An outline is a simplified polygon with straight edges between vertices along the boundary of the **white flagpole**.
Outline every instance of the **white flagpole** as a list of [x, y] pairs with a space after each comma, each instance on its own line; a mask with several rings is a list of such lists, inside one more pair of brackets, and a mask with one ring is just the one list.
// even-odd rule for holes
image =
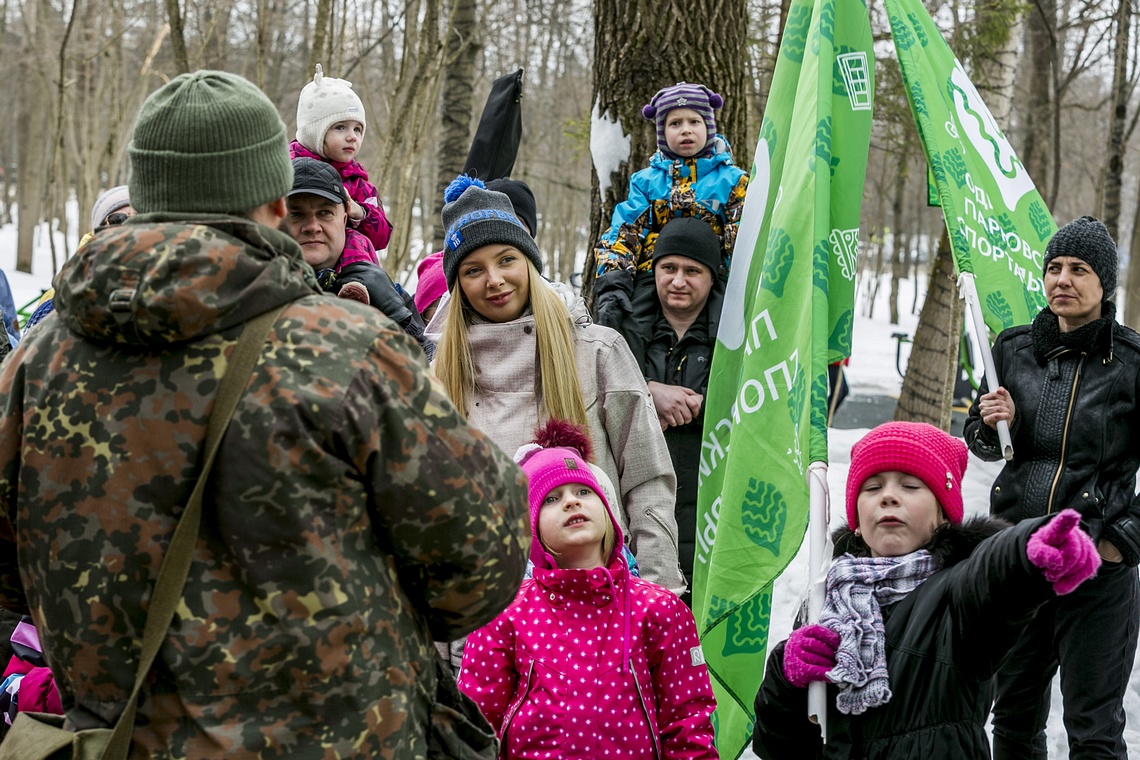
[[[808, 622], [812, 624], [818, 623], [825, 599], [827, 568], [829, 564], [832, 545], [828, 531], [829, 517], [829, 492], [827, 482], [827, 464], [823, 462], [814, 462], [809, 465], [808, 472], [810, 503], [808, 536], [809, 542], [809, 573]], [[808, 718], [820, 726], [823, 743], [827, 742], [826, 703], [826, 685], [822, 682], [812, 682], [808, 688]]]
[[[964, 272], [959, 275], [958, 282], [959, 294], [966, 302], [974, 329], [981, 351], [985, 375], [990, 392], [1000, 386], [993, 360], [992, 352], [988, 337], [988, 332], [981, 311], [973, 273]], [[997, 428], [1002, 455], [1006, 461], [1011, 461], [1014, 454], [1007, 421], [999, 421]]]

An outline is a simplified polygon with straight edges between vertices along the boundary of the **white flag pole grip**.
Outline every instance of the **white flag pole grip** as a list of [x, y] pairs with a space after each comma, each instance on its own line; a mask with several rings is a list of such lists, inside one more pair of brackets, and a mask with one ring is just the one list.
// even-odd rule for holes
[[[814, 462], [809, 465], [808, 476], [810, 500], [808, 533], [809, 553], [808, 624], [818, 623], [823, 606], [826, 592], [826, 574], [831, 552], [831, 541], [828, 533], [829, 513], [829, 492], [827, 484], [827, 464], [823, 462]], [[822, 741], [827, 744], [827, 722], [826, 684], [822, 682], [813, 682], [808, 685], [808, 718], [820, 726]]]
[[[995, 369], [991, 347], [988, 338], [988, 332], [981, 311], [973, 273], [964, 272], [959, 275], [958, 284], [960, 297], [965, 299], [980, 347], [987, 385], [991, 391], [999, 387], [1000, 382]], [[1011, 461], [1014, 454], [1008, 424], [1005, 420], [997, 422], [997, 430], [1002, 457], [1007, 461]]]

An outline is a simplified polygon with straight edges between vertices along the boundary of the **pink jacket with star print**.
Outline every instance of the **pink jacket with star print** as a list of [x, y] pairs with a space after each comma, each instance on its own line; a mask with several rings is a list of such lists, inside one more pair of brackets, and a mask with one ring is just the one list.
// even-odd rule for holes
[[[510, 608], [467, 639], [458, 687], [477, 703], [502, 740], [500, 758], [515, 760], [579, 760], [605, 758], [628, 760], [715, 760], [711, 716], [715, 701], [690, 610], [668, 589], [630, 575], [621, 552], [622, 536], [615, 520], [616, 545], [607, 567], [590, 570], [562, 570], [539, 557], [531, 580], [525, 581]], [[532, 514], [532, 531], [538, 517]]]

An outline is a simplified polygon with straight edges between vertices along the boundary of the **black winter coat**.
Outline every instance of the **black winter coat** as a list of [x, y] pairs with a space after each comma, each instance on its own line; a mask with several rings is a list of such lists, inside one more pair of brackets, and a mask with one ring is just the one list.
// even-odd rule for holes
[[[770, 654], [755, 705], [757, 714], [752, 748], [762, 760], [803, 760], [813, 758], [864, 760], [989, 760], [991, 753], [984, 727], [991, 702], [989, 681], [1040, 605], [1055, 596], [1050, 585], [1026, 557], [1026, 540], [1046, 519], [1033, 520], [1002, 530], [1006, 523], [992, 518], [975, 518], [959, 526], [943, 525], [925, 548], [944, 559], [943, 567], [902, 600], [884, 608], [887, 668], [892, 696], [889, 702], [858, 715], [844, 715], [834, 708], [838, 687], [828, 684], [828, 742], [821, 744], [819, 727], [807, 719], [807, 689], [794, 687], [786, 679], [783, 668], [785, 641], [777, 645]], [[865, 545], [845, 528], [836, 537], [836, 552], [866, 553]]]
[[[1045, 308], [1031, 324], [1002, 331], [992, 347], [996, 372], [1015, 403], [1015, 418], [1010, 430], [1015, 459], [1005, 464], [991, 489], [991, 513], [1011, 522], [1071, 508], [1081, 513], [1083, 526], [1095, 541], [1105, 537], [1119, 549], [1127, 565], [1136, 566], [1140, 560], [1140, 498], [1135, 495], [1135, 476], [1140, 463], [1140, 334], [1114, 321], [1115, 309], [1108, 302], [1105, 316], [1062, 338], [1055, 315]], [[971, 452], [991, 462], [1001, 458], [996, 430], [983, 423], [975, 400], [963, 433]], [[984, 380], [978, 395], [989, 392]]]
[[[680, 340], [663, 315], [656, 292], [654, 272], [638, 273], [634, 284], [632, 317], [621, 322], [621, 333], [629, 346], [646, 380], [688, 388], [706, 396], [713, 353], [723, 300], [723, 275], [713, 287], [702, 312]], [[663, 431], [677, 479], [675, 510], [678, 527], [680, 565], [687, 580], [691, 585], [695, 550], [697, 496], [701, 445], [703, 434], [704, 404], [699, 412], [689, 424], [667, 428]]]
[[348, 282], [356, 282], [362, 284], [368, 292], [371, 305], [385, 314], [410, 336], [414, 337], [430, 361], [434, 356], [434, 345], [425, 337], [425, 326], [411, 296], [396, 286], [387, 273], [381, 266], [367, 262], [355, 262], [342, 267], [339, 271], [325, 270], [318, 272], [318, 281], [325, 292], [336, 293]]

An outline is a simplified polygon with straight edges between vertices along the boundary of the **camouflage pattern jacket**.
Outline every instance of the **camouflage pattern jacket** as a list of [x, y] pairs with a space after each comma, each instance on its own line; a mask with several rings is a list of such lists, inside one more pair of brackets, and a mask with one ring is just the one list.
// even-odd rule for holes
[[196, 482], [206, 423], [228, 355], [247, 319], [291, 301], [273, 329], [222, 443], [203, 502], [203, 523], [181, 605], [142, 695], [131, 758], [422, 758], [436, 683], [431, 640], [461, 636], [489, 621], [510, 603], [521, 582], [530, 542], [525, 481], [518, 467], [458, 414], [429, 372], [420, 348], [375, 308], [322, 295], [296, 244], [280, 232], [232, 217], [160, 218], [152, 214], [100, 232], [56, 277], [56, 312], [16, 349], [0, 375], [0, 605], [32, 614], [71, 724], [81, 729], [110, 723], [121, 713], [130, 690], [151, 590], [178, 517]]

